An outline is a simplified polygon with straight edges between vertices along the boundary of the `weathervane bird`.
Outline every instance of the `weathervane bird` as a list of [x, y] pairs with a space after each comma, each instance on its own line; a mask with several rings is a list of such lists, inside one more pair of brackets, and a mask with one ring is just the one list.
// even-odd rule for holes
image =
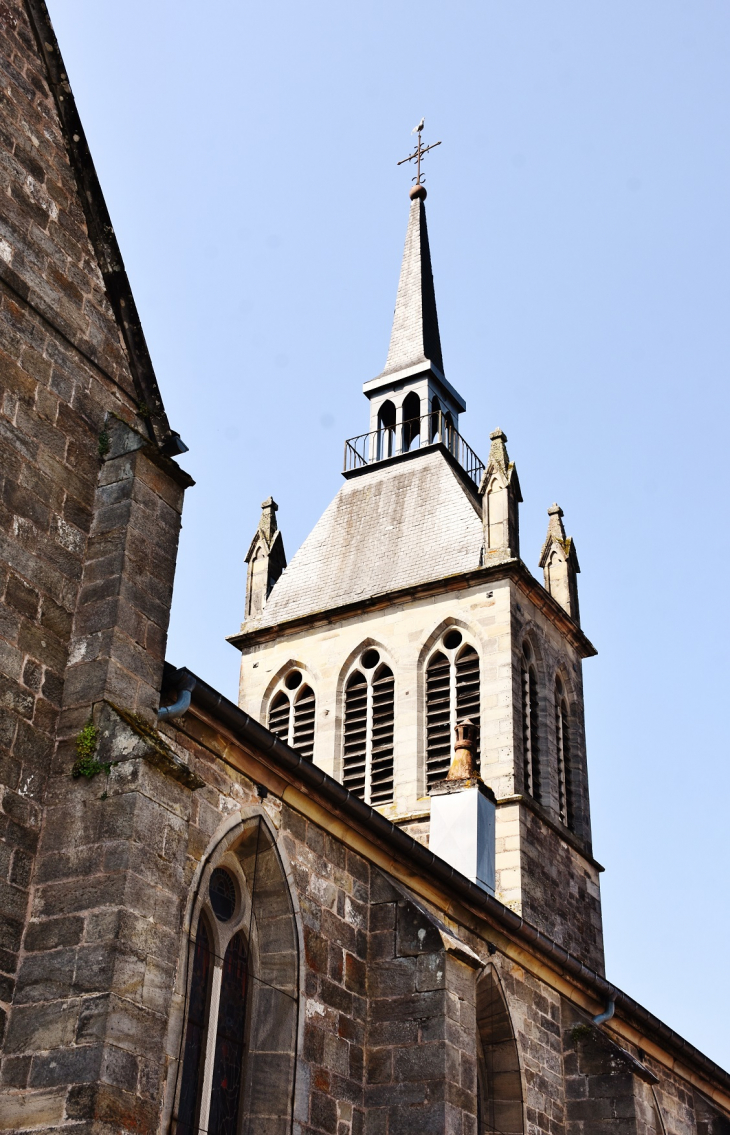
[[418, 133], [423, 130], [425, 120], [423, 116], [419, 123], [411, 132], [413, 134]]

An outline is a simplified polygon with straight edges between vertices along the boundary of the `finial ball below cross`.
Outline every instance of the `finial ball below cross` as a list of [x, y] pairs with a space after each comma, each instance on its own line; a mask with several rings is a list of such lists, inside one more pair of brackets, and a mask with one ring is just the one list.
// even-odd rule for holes
[[421, 135], [424, 125], [423, 117], [419, 123], [412, 132], [418, 134], [418, 142], [416, 148], [412, 154], [397, 163], [399, 166], [407, 162], [416, 161], [417, 165], [417, 175], [412, 180], [416, 183], [410, 188], [409, 195], [412, 200], [419, 199], [424, 200], [427, 195], [421, 172], [421, 159], [426, 153], [440, 145], [441, 141], [423, 147]]

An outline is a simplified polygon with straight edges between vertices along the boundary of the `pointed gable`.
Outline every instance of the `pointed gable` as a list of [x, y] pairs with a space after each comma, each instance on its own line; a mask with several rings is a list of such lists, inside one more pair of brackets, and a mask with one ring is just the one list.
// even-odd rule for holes
[[138, 410], [147, 432], [167, 455], [176, 455], [186, 449], [168, 423], [131, 289], [46, 6], [39, 0], [13, 5], [0, 22], [3, 55], [15, 81], [6, 84], [4, 110], [10, 126], [5, 137], [11, 139], [4, 166], [6, 182], [0, 219], [0, 279], [21, 302], [29, 305], [45, 319], [50, 330], [72, 344], [93, 366], [99, 378], [124, 392]]

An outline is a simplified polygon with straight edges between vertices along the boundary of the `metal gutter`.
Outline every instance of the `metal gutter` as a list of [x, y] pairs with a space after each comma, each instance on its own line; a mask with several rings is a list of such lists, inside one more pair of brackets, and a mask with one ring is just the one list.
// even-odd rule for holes
[[696, 1068], [701, 1075], [721, 1085], [723, 1091], [730, 1094], [730, 1075], [637, 1002], [479, 887], [474, 884], [323, 771], [273, 735], [270, 731], [186, 668], [177, 669], [165, 663], [165, 685], [174, 689], [194, 679], [192, 702], [211, 717], [217, 720], [237, 739], [256, 749], [327, 802], [334, 805], [362, 828], [368, 830], [398, 856], [411, 864], [421, 873], [440, 883], [447, 891], [496, 923], [512, 938], [526, 944], [559, 970], [582, 984], [601, 1003], [615, 1002], [616, 1009], [634, 1026], [651, 1034], [676, 1055]]

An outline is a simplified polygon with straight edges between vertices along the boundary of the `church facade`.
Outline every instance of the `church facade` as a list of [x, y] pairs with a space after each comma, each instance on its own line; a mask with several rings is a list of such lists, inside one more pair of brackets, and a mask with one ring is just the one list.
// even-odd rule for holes
[[288, 566], [273, 499], [267, 498], [248, 552], [243, 624], [230, 641], [242, 653], [239, 704], [231, 703], [194, 672], [164, 661], [183, 495], [192, 482], [179, 463], [186, 448], [168, 421], [126, 274], [43, 0], [4, 0], [0, 7], [4, 101], [0, 262], [0, 822], [0, 1131], [239, 1135], [630, 1135], [726, 1135], [730, 1130], [730, 1076], [611, 982], [604, 973], [599, 866], [592, 852], [582, 685], [582, 662], [596, 652], [579, 623], [577, 554], [557, 504], [550, 508], [538, 579], [519, 557], [519, 478], [498, 428], [483, 462], [461, 435], [466, 402], [445, 375], [421, 185], [413, 188], [391, 340], [384, 371], [363, 385], [370, 409], [367, 433], [348, 440], [342, 488]]

